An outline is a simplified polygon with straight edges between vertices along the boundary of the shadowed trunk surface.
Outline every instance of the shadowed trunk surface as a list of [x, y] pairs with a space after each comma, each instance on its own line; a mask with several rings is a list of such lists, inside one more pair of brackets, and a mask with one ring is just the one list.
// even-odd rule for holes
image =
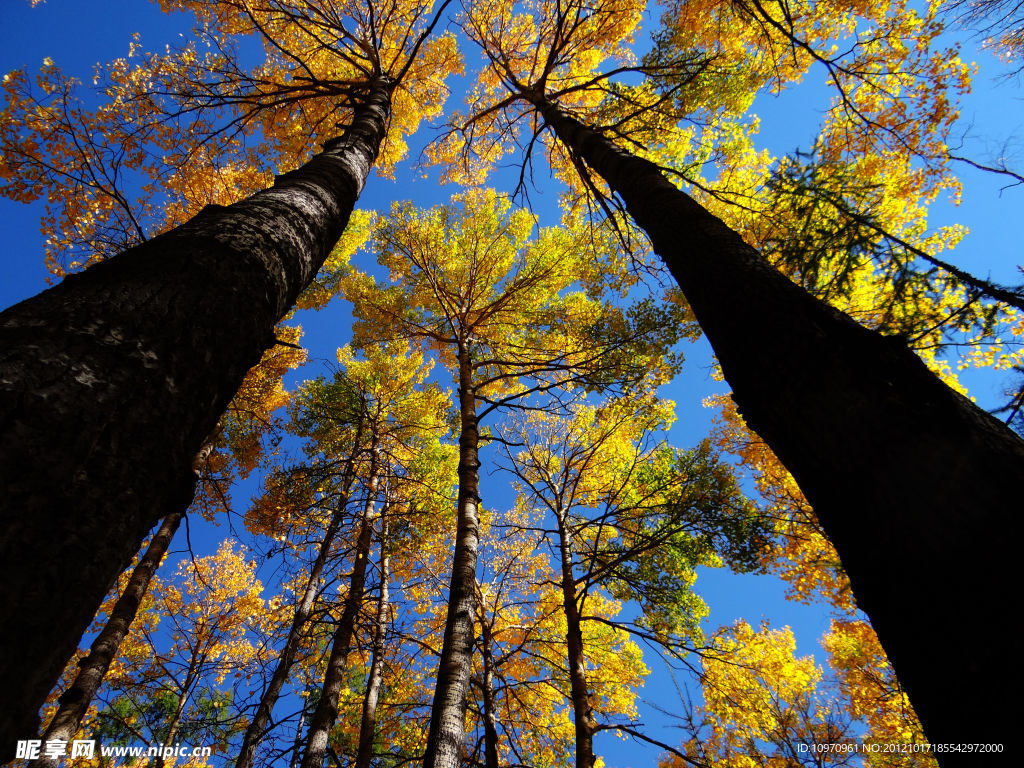
[[[624, 152], [553, 105], [538, 104], [550, 128], [616, 191], [676, 278], [718, 358], [741, 413], [795, 477], [841, 557], [859, 607], [867, 613], [932, 743], [1009, 743], [1018, 706], [1020, 635], [1006, 628], [1007, 588], [1018, 581], [1009, 520], [1021, 509], [1020, 481], [1024, 474], [1024, 442], [1007, 427], [943, 384], [903, 342], [864, 328], [844, 314], [819, 301], [774, 269], [732, 230], [669, 182], [653, 164]], [[950, 752], [937, 755], [943, 765], [977, 765], [993, 756]]]
[[312, 279], [340, 235], [376, 156], [389, 110], [389, 84], [381, 80], [357, 109], [352, 127], [304, 166], [279, 178], [275, 186], [227, 208], [210, 206], [184, 225], [74, 276], [0, 314], [0, 513], [0, 579], [5, 595], [0, 613], [0, 758], [13, 755], [15, 740], [30, 738], [37, 729], [37, 711], [108, 589], [157, 520], [187, 507], [194, 493], [193, 459], [247, 372], [274, 342], [273, 328]]

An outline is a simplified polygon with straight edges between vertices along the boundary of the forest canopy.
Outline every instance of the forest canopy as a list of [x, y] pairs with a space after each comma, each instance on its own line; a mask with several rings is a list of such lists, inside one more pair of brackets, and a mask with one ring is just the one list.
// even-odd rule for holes
[[[937, 3], [762, 0], [526, 0], [161, 0], [120, 50], [90, 70], [64, 66], [59, 50], [2, 76], [0, 195], [39, 212], [44, 261], [54, 287], [0, 314], [0, 463], [4, 488], [1, 582], [11, 596], [0, 673], [0, 755], [34, 765], [135, 765], [144, 752], [155, 766], [597, 766], [621, 762], [625, 743], [667, 766], [977, 764], [928, 744], [1007, 742], [1012, 676], [996, 675], [1007, 648], [979, 648], [951, 666], [946, 639], [967, 620], [989, 628], [1006, 613], [1000, 585], [1012, 577], [1009, 529], [1023, 457], [1024, 292], [993, 252], [971, 262], [966, 228], [939, 211], [966, 192], [960, 172], [982, 173], [1009, 187], [1022, 181], [1006, 159], [965, 153], [960, 105], [978, 77], [965, 21], [980, 19], [985, 39], [1012, 71], [1020, 45], [1014, 10]], [[775, 583], [828, 627], [815, 648], [764, 609], [741, 617], [715, 583], [745, 584]], [[951, 582], [946, 568], [976, 544], [985, 561]], [[973, 381], [997, 381], [1006, 394], [972, 405]], [[851, 746], [909, 744], [890, 756]], [[780, 116], [775, 99], [800, 106]], [[65, 10], [52, 0], [34, 14]]]

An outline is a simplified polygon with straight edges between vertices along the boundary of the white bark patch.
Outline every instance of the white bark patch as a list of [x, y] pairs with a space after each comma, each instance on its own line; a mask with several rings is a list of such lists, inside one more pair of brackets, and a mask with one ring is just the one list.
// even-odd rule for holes
[[150, 369], [158, 368], [160, 364], [158, 356], [155, 352], [148, 350], [142, 348], [141, 343], [137, 343], [138, 354], [145, 368]]
[[121, 329], [115, 328], [111, 328], [108, 332], [104, 339], [104, 342], [117, 345], [123, 342], [125, 338], [125, 335]]
[[75, 372], [73, 377], [76, 381], [85, 386], [91, 387], [103, 382], [91, 370], [87, 365], [79, 364], [71, 369]]

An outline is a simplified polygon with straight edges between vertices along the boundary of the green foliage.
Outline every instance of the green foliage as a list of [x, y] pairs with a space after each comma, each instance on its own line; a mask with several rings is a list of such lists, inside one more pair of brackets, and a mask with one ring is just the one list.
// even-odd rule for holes
[[730, 468], [712, 454], [709, 445], [705, 443], [686, 452], [661, 444], [636, 468], [627, 493], [623, 495], [612, 519], [619, 536], [602, 541], [586, 556], [593, 559], [599, 579], [616, 599], [636, 602], [642, 611], [638, 624], [652, 629], [661, 636], [700, 636], [699, 623], [709, 612], [702, 599], [692, 592], [697, 566], [718, 566], [725, 562], [736, 571], [755, 570], [763, 549], [769, 545], [771, 531], [748, 499], [739, 490]]
[[95, 736], [104, 745], [125, 746], [138, 745], [140, 734], [145, 734], [151, 744], [163, 744], [170, 734], [171, 727], [175, 726], [174, 743], [196, 746], [209, 746], [222, 751], [226, 750], [231, 740], [239, 731], [240, 725], [231, 690], [202, 689], [192, 696], [188, 718], [178, 724], [175, 717], [180, 704], [180, 695], [170, 688], [164, 687], [141, 699], [127, 694], [120, 695], [98, 712]]

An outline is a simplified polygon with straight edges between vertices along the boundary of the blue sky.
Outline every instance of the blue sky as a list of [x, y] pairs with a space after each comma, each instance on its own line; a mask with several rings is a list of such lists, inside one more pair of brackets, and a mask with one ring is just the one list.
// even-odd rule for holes
[[[155, 4], [139, 0], [108, 0], [101, 4], [69, 0], [51, 0], [32, 10], [27, 0], [0, 0], [0, 72], [24, 66], [35, 70], [47, 55], [66, 71], [88, 81], [93, 63], [127, 54], [130, 33], [141, 30], [144, 47], [157, 47], [188, 30], [183, 17], [166, 17]], [[1022, 230], [1021, 204], [1024, 187], [1005, 189], [1006, 179], [964, 167], [961, 175], [965, 188], [960, 207], [941, 200], [932, 207], [932, 225], [963, 223], [971, 232], [948, 258], [970, 272], [1004, 282], [1016, 281]], [[1024, 95], [1017, 83], [1000, 78], [1006, 71], [992, 56], [976, 50], [978, 41], [965, 37], [964, 58], [980, 62], [973, 93], [963, 102], [960, 134], [965, 138], [960, 153], [990, 165], [1003, 155], [1010, 164], [1024, 169]], [[818, 641], [829, 620], [824, 607], [799, 605], [782, 599], [783, 585], [771, 577], [737, 576], [720, 573], [702, 573], [698, 587], [713, 609], [711, 624], [718, 627], [742, 616], [754, 625], [764, 616], [775, 626], [791, 625], [796, 633], [799, 653], [821, 653]], [[3, 269], [0, 273], [0, 309], [46, 288], [38, 223], [41, 207], [0, 200], [0, 216], [6, 237]], [[821, 73], [811, 73], [806, 84], [775, 99], [760, 99], [754, 110], [761, 116], [760, 144], [779, 154], [809, 147], [829, 100]], [[712, 414], [701, 406], [701, 398], [725, 388], [712, 380], [709, 354], [703, 341], [689, 351], [685, 377], [664, 393], [679, 403], [679, 424], [672, 436], [682, 447], [703, 437]], [[400, 175], [400, 184], [372, 178], [359, 206], [382, 209], [398, 196], [437, 200], [446, 198], [451, 190], [438, 190], [433, 182]], [[302, 319], [314, 357], [333, 359], [332, 349], [345, 341], [337, 335], [343, 319], [326, 314]], [[972, 392], [982, 405], [993, 407], [1005, 379], [990, 375], [968, 377]], [[653, 755], [612, 746], [608, 738], [598, 748], [608, 750], [609, 765], [649, 764]], [[648, 689], [648, 695], [664, 703], [672, 688], [663, 684]], [[299, 374], [299, 378], [313, 378], [324, 370], [317, 367]], [[666, 730], [656, 736], [671, 743], [679, 738]]]

